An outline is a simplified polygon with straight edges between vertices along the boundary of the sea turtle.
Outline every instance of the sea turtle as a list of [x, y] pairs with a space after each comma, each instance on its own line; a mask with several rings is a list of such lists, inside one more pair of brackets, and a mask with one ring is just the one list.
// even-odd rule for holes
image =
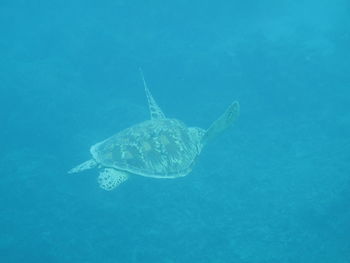
[[229, 127], [235, 121], [239, 114], [239, 104], [236, 100], [229, 106], [222, 116], [215, 121], [207, 130], [196, 127], [188, 127], [180, 120], [167, 118], [152, 96], [148, 88], [143, 75], [141, 71], [142, 79], [148, 102], [151, 119], [130, 127], [122, 131], [103, 141], [91, 146], [90, 151], [93, 158], [70, 170], [68, 173], [75, 173], [96, 167], [100, 170], [98, 178], [98, 182], [100, 187], [108, 191], [115, 188], [128, 179], [129, 175], [139, 175], [154, 178], [176, 178], [185, 176], [191, 172], [194, 162], [204, 146], [210, 140]]

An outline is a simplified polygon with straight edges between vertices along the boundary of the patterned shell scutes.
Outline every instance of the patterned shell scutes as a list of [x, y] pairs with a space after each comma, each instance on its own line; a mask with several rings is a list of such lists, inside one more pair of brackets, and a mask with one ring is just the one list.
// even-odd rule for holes
[[159, 119], [157, 120], [149, 120], [128, 128], [98, 144], [91, 147], [91, 152], [96, 161], [104, 166], [114, 168], [149, 177], [163, 178], [170, 177], [168, 178], [184, 176], [191, 171], [191, 167], [197, 155], [199, 154], [200, 148], [198, 144], [200, 140], [181, 122], [174, 119]]

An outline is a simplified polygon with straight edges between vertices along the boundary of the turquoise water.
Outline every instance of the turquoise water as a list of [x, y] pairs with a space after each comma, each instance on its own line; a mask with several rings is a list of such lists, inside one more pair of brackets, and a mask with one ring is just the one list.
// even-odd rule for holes
[[[0, 176], [0, 262], [9, 263], [19, 262], [150, 263], [280, 263], [288, 262], [350, 263], [350, 110], [350, 4], [348, 0], [294, 1], [158, 1], [109, 0], [103, 1], [2, 1], [0, 5], [0, 127], [1, 143]], [[205, 147], [192, 172], [186, 177], [174, 180], [160, 180], [134, 176], [115, 190], [108, 193], [97, 186], [97, 169], [74, 175], [66, 174], [69, 169], [90, 158], [88, 147], [131, 125], [149, 118], [148, 108], [138, 67], [142, 67], [151, 92], [167, 116], [180, 119], [190, 126], [208, 127], [234, 99], [241, 104], [241, 115], [234, 127]]]

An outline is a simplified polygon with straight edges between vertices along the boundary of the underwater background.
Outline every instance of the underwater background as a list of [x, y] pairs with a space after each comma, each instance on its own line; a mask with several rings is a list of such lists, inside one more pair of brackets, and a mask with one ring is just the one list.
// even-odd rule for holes
[[[188, 0], [164, 1], [156, 0], [50, 1], [0, 0], [0, 133], [1, 147], [0, 170], [0, 262], [7, 263], [17, 262], [160, 263], [196, 262], [201, 263], [276, 263], [286, 262], [349, 263], [350, 257], [350, 2], [346, 0], [283, 1], [241, 0]], [[180, 119], [190, 126], [208, 127], [235, 99], [241, 103], [241, 115], [233, 127], [204, 148], [193, 170], [188, 176], [174, 180], [163, 180], [134, 176], [113, 191], [106, 192], [97, 185], [98, 170], [94, 169], [70, 176], [66, 171], [90, 158], [89, 147], [125, 128], [149, 118], [148, 107], [138, 67], [143, 69], [149, 87], [155, 99], [168, 117]]]

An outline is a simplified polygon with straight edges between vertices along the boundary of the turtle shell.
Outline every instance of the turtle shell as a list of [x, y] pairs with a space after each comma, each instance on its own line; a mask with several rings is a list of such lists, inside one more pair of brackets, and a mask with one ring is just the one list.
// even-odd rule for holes
[[199, 128], [188, 128], [181, 121], [174, 119], [158, 119], [156, 120], [149, 120], [133, 126], [124, 130], [105, 140], [92, 146], [90, 150], [93, 157], [98, 163], [105, 167], [109, 167], [148, 177], [163, 178], [173, 178], [187, 175], [191, 170], [193, 164], [201, 149], [201, 138], [205, 131]]

